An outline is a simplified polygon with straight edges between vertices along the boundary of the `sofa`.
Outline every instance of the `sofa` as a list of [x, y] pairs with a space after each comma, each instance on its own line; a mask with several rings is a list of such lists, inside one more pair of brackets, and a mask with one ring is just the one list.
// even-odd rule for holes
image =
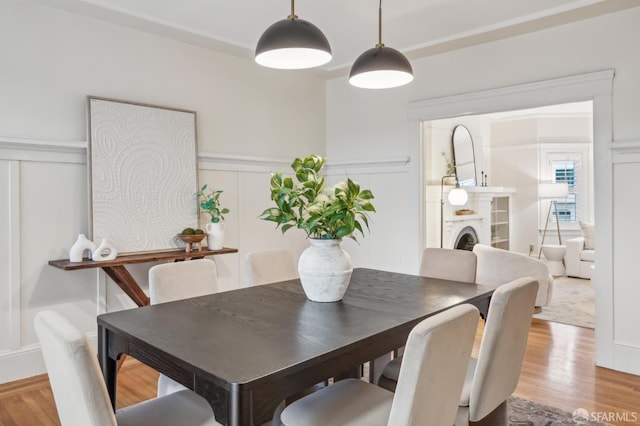
[[582, 237], [573, 238], [566, 241], [566, 250], [564, 259], [566, 272], [567, 276], [587, 279], [591, 279], [595, 257], [595, 233], [594, 224], [586, 222], [579, 222], [582, 233]]
[[592, 275], [592, 265], [594, 265], [595, 259], [595, 249], [586, 248], [584, 236], [566, 240], [566, 251], [564, 259], [566, 272], [566, 276], [586, 279], [590, 279]]
[[537, 280], [539, 285], [535, 306], [538, 308], [548, 305], [551, 299], [553, 286], [553, 278], [544, 262], [526, 255], [492, 247], [487, 245], [477, 244], [472, 248], [477, 257], [476, 278], [476, 284], [497, 285], [504, 284], [518, 278], [527, 277], [531, 277]]

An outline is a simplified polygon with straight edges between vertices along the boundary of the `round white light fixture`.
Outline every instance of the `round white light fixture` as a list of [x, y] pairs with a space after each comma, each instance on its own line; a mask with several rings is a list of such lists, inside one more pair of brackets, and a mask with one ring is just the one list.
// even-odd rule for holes
[[327, 39], [319, 28], [306, 20], [298, 19], [294, 12], [294, 0], [291, 0], [291, 15], [287, 18], [274, 23], [263, 33], [258, 42], [255, 52], [255, 61], [262, 66], [280, 69], [303, 69], [315, 67], [325, 64], [332, 59], [331, 48]]
[[453, 188], [448, 194], [448, 200], [451, 205], [456, 206], [461, 206], [467, 203], [468, 197], [468, 193], [463, 189], [459, 187]]
[[382, 43], [382, 15], [381, 0], [380, 0], [378, 21], [379, 27], [379, 32], [378, 42], [375, 47], [366, 51], [359, 56], [353, 64], [350, 72], [349, 81], [353, 86], [371, 89], [380, 89], [396, 87], [407, 84], [413, 80], [413, 72], [411, 64], [405, 56], [397, 50], [386, 46]]

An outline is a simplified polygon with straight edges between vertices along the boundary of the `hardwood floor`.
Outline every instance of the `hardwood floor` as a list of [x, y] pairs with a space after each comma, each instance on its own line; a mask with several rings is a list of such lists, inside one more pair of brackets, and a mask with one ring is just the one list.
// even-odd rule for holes
[[595, 366], [595, 341], [594, 330], [557, 323], [534, 319], [528, 341], [527, 350], [519, 384], [514, 395], [572, 412], [578, 408], [584, 408], [604, 422], [620, 425], [640, 425], [640, 377]]
[[[640, 425], [640, 377], [595, 367], [594, 362], [594, 331], [590, 329], [576, 327], [534, 319], [530, 333], [527, 351], [518, 388], [514, 395], [571, 412], [578, 408], [584, 408], [604, 421], [617, 425]], [[56, 409], [46, 374], [16, 382], [0, 385], [0, 426], [24, 425], [59, 425]], [[124, 407], [155, 396], [158, 373], [128, 356], [119, 374], [118, 407]], [[481, 324], [476, 337], [476, 351], [479, 346], [482, 330]]]

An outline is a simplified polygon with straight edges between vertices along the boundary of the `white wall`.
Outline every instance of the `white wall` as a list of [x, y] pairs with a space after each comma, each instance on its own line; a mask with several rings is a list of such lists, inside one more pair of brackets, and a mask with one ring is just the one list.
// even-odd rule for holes
[[[96, 313], [135, 306], [126, 295], [97, 269], [67, 272], [47, 266], [48, 260], [68, 257], [68, 250], [79, 233], [88, 233], [88, 215], [86, 157], [86, 95], [92, 95], [187, 109], [197, 111], [200, 160], [200, 182], [224, 190], [223, 200], [232, 210], [228, 217], [227, 246], [240, 248], [239, 254], [216, 256], [223, 290], [244, 285], [243, 256], [250, 250], [287, 247], [297, 255], [305, 245], [304, 236], [294, 233], [284, 236], [271, 225], [256, 218], [268, 205], [269, 171], [287, 167], [293, 157], [325, 152], [325, 82], [301, 73], [267, 70], [248, 61], [168, 39], [19, 0], [1, 0], [0, 5], [0, 223], [0, 351], [0, 383], [44, 372], [32, 324], [35, 313], [43, 309], [57, 309], [94, 337]], [[133, 275], [146, 287], [147, 264], [130, 268]]]
[[[410, 125], [408, 106], [413, 101], [437, 98], [557, 78], [613, 68], [615, 72], [612, 93], [613, 128], [610, 134], [597, 134], [595, 140], [621, 142], [640, 140], [637, 113], [640, 109], [640, 57], [635, 53], [634, 40], [640, 39], [640, 8], [605, 16], [412, 61], [416, 79], [408, 86], [388, 91], [366, 91], [350, 87], [344, 78], [329, 81], [327, 91], [327, 156], [334, 159], [367, 158], [378, 159], [408, 155], [415, 166], [421, 155], [415, 147], [420, 134]], [[616, 321], [607, 321], [612, 331], [606, 330], [607, 350], [602, 353], [609, 366], [640, 374], [640, 331], [627, 329], [640, 321], [640, 311], [627, 310], [620, 316], [615, 305]], [[632, 283], [633, 262], [615, 262], [613, 273], [601, 275], [609, 282], [599, 283], [606, 291], [598, 293], [608, 299], [611, 293], [622, 299], [630, 300], [634, 298], [637, 286]], [[414, 212], [419, 194], [416, 185], [416, 192], [405, 194], [406, 205], [395, 205], [399, 216], [394, 220], [399, 235], [404, 235], [403, 231], [419, 229], [420, 215]], [[614, 226], [612, 246], [603, 239], [608, 237], [608, 231], [600, 237], [601, 247], [614, 247], [613, 253], [632, 252], [638, 228], [624, 229]], [[387, 242], [403, 251], [403, 255], [415, 259], [416, 266], [422, 242], [418, 233], [412, 232], [410, 240], [401, 241], [396, 237]], [[596, 168], [596, 187], [598, 192], [598, 173], [605, 179], [611, 154], [606, 147], [599, 147], [594, 154], [602, 166]], [[613, 205], [616, 221], [625, 218], [630, 222], [634, 211], [619, 203], [614, 195]], [[622, 350], [617, 339], [623, 335], [625, 344], [636, 358], [616, 356]], [[599, 183], [602, 200], [606, 199], [617, 187], [605, 188]], [[600, 206], [601, 220], [607, 221], [608, 202]], [[640, 172], [634, 168], [627, 172], [638, 178]], [[411, 178], [420, 181], [419, 173], [415, 173]], [[523, 108], [542, 105], [522, 105]]]
[[[371, 232], [360, 244], [347, 245], [356, 265], [416, 273], [420, 241], [413, 183], [412, 167], [419, 159], [411, 146], [418, 138], [408, 126], [408, 102], [611, 68], [617, 70], [613, 88], [614, 138], [622, 143], [640, 138], [636, 112], [640, 110], [640, 63], [633, 41], [640, 38], [639, 9], [413, 61], [417, 80], [405, 88], [383, 91], [368, 91], [349, 87], [344, 77], [325, 83], [304, 74], [263, 69], [251, 62], [171, 40], [18, 0], [1, 0], [0, 5], [0, 209], [0, 229], [6, 237], [0, 243], [0, 383], [44, 371], [32, 330], [32, 316], [39, 309], [54, 308], [72, 317], [86, 332], [95, 333], [95, 313], [131, 306], [131, 302], [97, 270], [65, 272], [46, 266], [49, 259], [64, 258], [78, 233], [87, 231], [85, 151], [86, 127], [86, 94], [197, 110], [201, 181], [223, 189], [233, 211], [229, 216], [228, 245], [237, 244], [242, 253], [217, 257], [224, 289], [242, 285], [242, 256], [246, 251], [277, 246], [299, 251], [304, 244], [299, 234], [281, 236], [271, 225], [255, 219], [265, 206], [269, 169], [282, 168], [295, 156], [326, 152], [332, 164], [328, 171], [336, 178], [346, 173], [374, 191], [377, 210]], [[629, 348], [627, 365], [638, 366], [639, 332], [631, 326], [640, 322], [640, 312], [622, 308], [617, 310], [615, 335]], [[615, 263], [615, 300], [633, 300], [635, 286], [632, 262]], [[634, 251], [637, 230], [616, 228], [612, 237], [615, 253]], [[614, 201], [617, 222], [633, 222], [633, 210]], [[616, 170], [616, 178], [638, 177], [640, 171], [634, 165]], [[144, 279], [147, 266], [133, 269], [134, 276]], [[54, 143], [50, 141], [80, 141], [76, 143]]]
[[[588, 222], [593, 221], [593, 169], [591, 147], [593, 141], [591, 115], [581, 116], [549, 116], [542, 115], [525, 118], [494, 121], [491, 125], [490, 145], [487, 156], [491, 160], [492, 176], [491, 183], [498, 186], [510, 186], [517, 189], [511, 200], [511, 211], [512, 217], [510, 250], [527, 254], [531, 244], [537, 254], [548, 210], [548, 202], [539, 202], [537, 191], [537, 183], [544, 180], [545, 152], [563, 152], [586, 151], [580, 173], [585, 175], [581, 181], [585, 184], [584, 207], [581, 203], [581, 215], [580, 220]], [[578, 224], [562, 225], [561, 233], [564, 240], [581, 234]], [[557, 243], [557, 230], [551, 225], [547, 232], [547, 243]]]
[[93, 95], [174, 107], [197, 111], [199, 147], [201, 151], [243, 154], [268, 157], [289, 157], [324, 151], [325, 134], [325, 89], [323, 81], [300, 73], [276, 71], [257, 66], [253, 62], [123, 27], [19, 0], [3, 0], [0, 4], [0, 67], [2, 71], [0, 82], [0, 136], [48, 140], [86, 141], [86, 95]]

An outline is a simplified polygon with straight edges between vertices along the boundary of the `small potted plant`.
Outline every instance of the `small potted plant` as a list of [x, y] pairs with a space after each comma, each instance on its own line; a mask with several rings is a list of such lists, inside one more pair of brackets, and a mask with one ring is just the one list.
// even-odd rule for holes
[[275, 202], [275, 206], [267, 209], [260, 215], [261, 219], [276, 223], [283, 233], [294, 227], [305, 231], [311, 245], [300, 256], [298, 268], [301, 281], [307, 297], [311, 300], [321, 302], [331, 302], [340, 300], [346, 291], [352, 271], [351, 257], [340, 247], [341, 238], [351, 238], [355, 240], [357, 231], [364, 236], [363, 226], [368, 227], [368, 214], [376, 211], [370, 200], [375, 198], [370, 190], [361, 190], [359, 185], [350, 179], [327, 188], [323, 187], [326, 179], [319, 174], [327, 160], [317, 155], [313, 154], [304, 158], [296, 158], [291, 166], [298, 184], [290, 177], [283, 177], [281, 172], [271, 174], [271, 199]]
[[205, 228], [207, 235], [207, 240], [208, 248], [212, 250], [218, 250], [223, 248], [224, 238], [224, 215], [230, 212], [229, 208], [222, 208], [220, 202], [220, 197], [223, 192], [222, 190], [215, 190], [209, 189], [207, 183], [200, 188], [202, 189], [197, 193], [199, 205], [202, 210], [210, 215], [210, 223], [206, 224]]
[[455, 175], [456, 177], [456, 167], [454, 162], [448, 158], [445, 152], [440, 152], [445, 162], [445, 168], [446, 168], [445, 172], [446, 174], [442, 182], [449, 185], [455, 185], [456, 180]]

